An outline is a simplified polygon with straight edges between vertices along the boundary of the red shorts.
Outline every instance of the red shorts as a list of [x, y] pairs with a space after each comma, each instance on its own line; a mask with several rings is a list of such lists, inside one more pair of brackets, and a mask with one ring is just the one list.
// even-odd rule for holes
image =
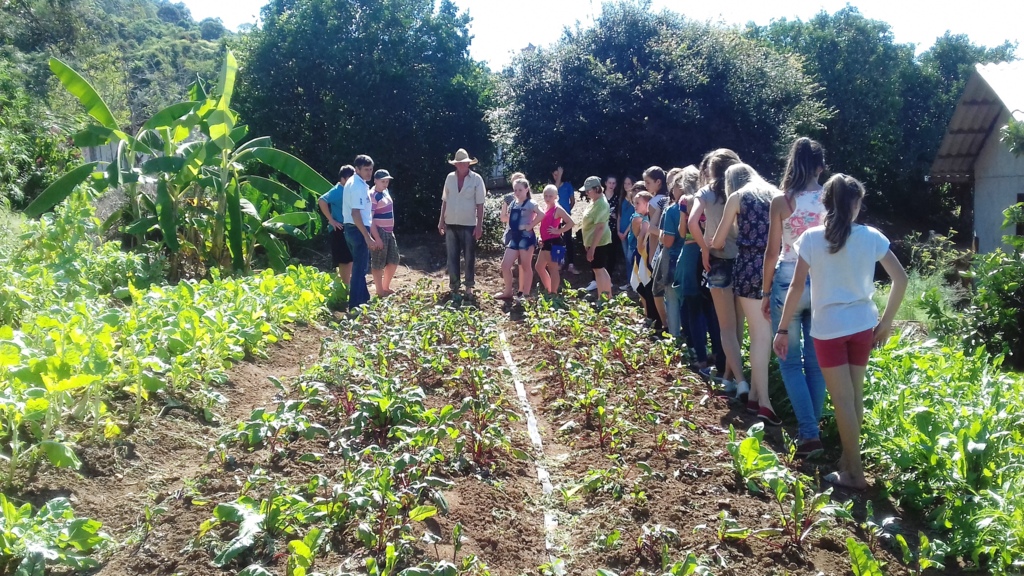
[[873, 330], [869, 329], [851, 335], [825, 340], [814, 338], [813, 343], [820, 368], [833, 368], [847, 364], [857, 366], [867, 366], [873, 343]]

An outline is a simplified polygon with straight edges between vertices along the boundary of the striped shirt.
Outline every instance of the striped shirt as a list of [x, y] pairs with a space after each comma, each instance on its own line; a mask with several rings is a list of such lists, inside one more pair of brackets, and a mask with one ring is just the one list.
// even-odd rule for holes
[[393, 201], [388, 190], [386, 188], [383, 192], [371, 191], [373, 215], [373, 223], [380, 229], [387, 232], [393, 232], [395, 223], [393, 209]]

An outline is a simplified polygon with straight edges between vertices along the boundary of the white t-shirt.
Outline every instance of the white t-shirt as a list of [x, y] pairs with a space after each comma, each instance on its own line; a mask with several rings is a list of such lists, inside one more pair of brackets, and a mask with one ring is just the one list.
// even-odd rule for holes
[[885, 256], [889, 249], [889, 240], [874, 227], [854, 224], [847, 242], [839, 252], [830, 255], [824, 226], [816, 226], [805, 231], [794, 244], [797, 255], [809, 265], [812, 315], [811, 336], [818, 339], [833, 339], [851, 335], [876, 327], [878, 320], [878, 310], [872, 300], [875, 264]]
[[355, 224], [352, 213], [353, 210], [358, 209], [362, 217], [362, 222], [367, 229], [372, 225], [372, 203], [369, 194], [369, 187], [365, 181], [356, 174], [345, 184], [342, 203], [344, 220], [345, 224]]

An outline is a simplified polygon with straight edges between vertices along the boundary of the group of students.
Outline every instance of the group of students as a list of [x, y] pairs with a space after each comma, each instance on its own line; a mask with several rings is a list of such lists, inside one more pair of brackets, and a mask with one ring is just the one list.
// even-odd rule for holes
[[[592, 267], [599, 298], [612, 295], [608, 267], [614, 253], [612, 227], [616, 228], [632, 287], [640, 297], [650, 326], [686, 343], [694, 358], [694, 367], [706, 376], [716, 364], [723, 392], [769, 425], [780, 425], [768, 392], [768, 367], [773, 349], [798, 423], [798, 457], [806, 457], [822, 449], [819, 427], [826, 391], [831, 395], [843, 450], [837, 471], [825, 479], [853, 490], [867, 487], [858, 446], [863, 413], [863, 382], [871, 348], [887, 340], [906, 289], [907, 276], [881, 231], [857, 223], [865, 187], [853, 177], [836, 173], [823, 185], [818, 182], [826, 167], [823, 147], [809, 138], [795, 139], [778, 189], [729, 149], [718, 149], [706, 154], [699, 165], [665, 171], [656, 165], [645, 170], [641, 182], [626, 178], [620, 193], [614, 178], [589, 177], [580, 191], [591, 201], [581, 223], [583, 244]], [[505, 285], [498, 298], [514, 298], [512, 270], [519, 261], [518, 295], [529, 294], [533, 279], [531, 265], [539, 228], [540, 255], [533, 267], [548, 293], [558, 291], [559, 258], [576, 224], [555, 183], [544, 188], [544, 207], [532, 202], [529, 182], [520, 174], [514, 174], [513, 191], [501, 214], [508, 227], [502, 268]], [[893, 282], [882, 318], [873, 302], [875, 264], [880, 263]], [[749, 335], [749, 349], [742, 350], [743, 323]], [[744, 351], [750, 366], [749, 382], [744, 373]]]
[[365, 274], [372, 273], [377, 297], [392, 295], [391, 282], [397, 271], [400, 257], [395, 233], [394, 203], [388, 187], [393, 178], [387, 170], [374, 170], [374, 161], [367, 155], [358, 155], [352, 164], [340, 167], [338, 183], [319, 198], [318, 205], [329, 224], [333, 266], [338, 268], [342, 281], [349, 286], [349, 306], [352, 310], [370, 301], [370, 296]]

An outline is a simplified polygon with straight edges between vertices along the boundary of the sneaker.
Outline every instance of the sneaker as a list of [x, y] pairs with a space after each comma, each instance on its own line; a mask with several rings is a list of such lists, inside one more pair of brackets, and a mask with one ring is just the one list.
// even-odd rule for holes
[[739, 401], [740, 404], [746, 404], [748, 400], [750, 388], [749, 384], [745, 381], [740, 381], [736, 386], [735, 399]]
[[800, 442], [795, 453], [796, 458], [806, 459], [818, 452], [823, 452], [824, 447], [820, 439], [815, 439], [811, 440], [805, 440]]
[[706, 381], [711, 381], [711, 373], [712, 367], [697, 368], [697, 372], [700, 377]]
[[[573, 265], [575, 264], [569, 264], [567, 268], [567, 272], [571, 274], [579, 274], [579, 272], [575, 266]], [[596, 285], [595, 288], [596, 290]]]
[[735, 396], [736, 389], [736, 385], [734, 381], [722, 379], [722, 383], [723, 387], [718, 393], [720, 396], [731, 397]]
[[618, 287], [619, 292], [620, 291], [626, 291], [632, 288], [631, 287], [629, 284], [625, 284]]
[[588, 292], [597, 290], [597, 284], [595, 279], [594, 281], [592, 281], [587, 285], [586, 289]]
[[774, 411], [766, 407], [760, 407], [758, 414], [758, 418], [768, 424], [774, 426], [778, 426], [782, 425], [782, 421], [774, 412]]
[[500, 300], [512, 300], [514, 296], [511, 294], [505, 294], [501, 292], [500, 292], [493, 294], [493, 298]]
[[748, 414], [755, 415], [759, 414], [760, 407], [758, 401], [752, 401], [748, 400], [747, 404], [745, 409]]

